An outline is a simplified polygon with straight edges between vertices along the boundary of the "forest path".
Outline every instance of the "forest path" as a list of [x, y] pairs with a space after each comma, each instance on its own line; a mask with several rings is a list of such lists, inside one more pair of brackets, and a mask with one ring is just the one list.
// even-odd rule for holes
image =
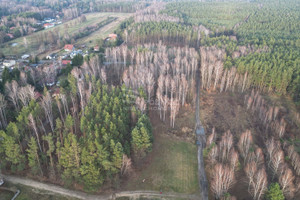
[[196, 123], [195, 128], [195, 132], [197, 140], [198, 156], [198, 175], [200, 190], [201, 200], [208, 200], [208, 190], [207, 192], [208, 185], [205, 170], [203, 156], [203, 150], [205, 147], [206, 142], [206, 138], [204, 129], [200, 120], [200, 70], [198, 67], [196, 77], [197, 75], [196, 86], [197, 93], [196, 100], [196, 104], [195, 119]]
[[155, 191], [127, 191], [117, 192], [112, 194], [95, 195], [89, 194], [82, 192], [66, 189], [62, 187], [51, 184], [38, 182], [30, 179], [17, 177], [16, 176], [6, 175], [0, 175], [6, 180], [4, 181], [10, 182], [14, 184], [19, 184], [35, 188], [41, 190], [45, 190], [57, 194], [64, 196], [68, 196], [74, 198], [85, 200], [106, 200], [115, 199], [119, 197], [127, 197], [136, 198], [140, 197], [157, 198], [177, 198], [193, 200], [199, 200], [199, 196], [195, 195], [184, 194], [176, 193], [166, 193], [160, 194], [159, 192]]

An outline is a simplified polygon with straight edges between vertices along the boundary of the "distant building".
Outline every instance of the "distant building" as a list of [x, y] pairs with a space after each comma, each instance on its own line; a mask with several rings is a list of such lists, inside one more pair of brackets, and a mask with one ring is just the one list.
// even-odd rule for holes
[[100, 49], [98, 45], [94, 47], [94, 51], [97, 52], [99, 52]]
[[55, 26], [53, 23], [46, 23], [42, 26], [46, 29], [51, 28]]
[[15, 64], [16, 66], [16, 61], [14, 60], [4, 60], [3, 65], [4, 66], [9, 68], [14, 66]]
[[24, 60], [29, 58], [31, 56], [27, 54], [25, 54], [20, 57]]
[[55, 55], [57, 54], [53, 53], [49, 55], [45, 58], [51, 60], [55, 58], [57, 56]]
[[6, 36], [7, 36], [11, 39], [13, 39], [14, 38], [13, 34], [9, 33], [7, 33]]
[[75, 45], [67, 44], [64, 46], [64, 50], [67, 51], [73, 51], [75, 49], [74, 46]]
[[46, 18], [45, 17], [44, 22], [51, 23], [55, 21], [55, 19], [50, 18]]
[[65, 66], [68, 64], [72, 64], [72, 61], [70, 60], [62, 60], [62, 65]]
[[111, 40], [116, 40], [118, 36], [116, 35], [118, 34], [109, 34], [110, 41]]

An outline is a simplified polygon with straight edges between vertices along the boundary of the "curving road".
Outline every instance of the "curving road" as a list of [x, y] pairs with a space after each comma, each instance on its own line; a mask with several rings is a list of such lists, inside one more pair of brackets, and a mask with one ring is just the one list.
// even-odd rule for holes
[[199, 181], [201, 200], [208, 200], [208, 190], [207, 192], [208, 185], [205, 170], [203, 158], [203, 150], [205, 147], [206, 143], [206, 139], [205, 132], [200, 120], [200, 71], [198, 67], [197, 74], [197, 78], [196, 87], [197, 91], [196, 102], [196, 107], [195, 122], [196, 120], [195, 131], [197, 140], [198, 154], [198, 171]]
[[195, 195], [182, 194], [176, 193], [166, 193], [160, 194], [159, 192], [153, 191], [126, 191], [118, 192], [108, 195], [93, 195], [82, 192], [66, 189], [59, 186], [53, 185], [54, 184], [43, 183], [29, 179], [8, 175], [1, 175], [6, 180], [4, 181], [10, 182], [14, 184], [19, 184], [35, 188], [41, 190], [49, 191], [50, 192], [64, 196], [85, 200], [112, 200], [117, 198], [118, 197], [127, 197], [136, 198], [140, 197], [157, 198], [177, 198], [193, 200], [199, 200], [199, 196]]

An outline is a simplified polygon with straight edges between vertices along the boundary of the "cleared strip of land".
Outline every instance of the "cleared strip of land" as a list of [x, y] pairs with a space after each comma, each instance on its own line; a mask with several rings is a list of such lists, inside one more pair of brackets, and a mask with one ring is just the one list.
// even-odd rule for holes
[[[37, 43], [37, 38], [42, 34], [46, 34], [50, 31], [57, 32], [61, 35], [67, 34], [71, 36], [73, 34], [84, 28], [95, 25], [101, 22], [103, 22], [109, 17], [113, 17], [117, 19], [110, 23], [104, 26], [95, 32], [101, 33], [102, 38], [111, 31], [112, 31], [125, 19], [131, 15], [130, 13], [114, 13], [106, 12], [104, 13], [92, 13], [86, 14], [86, 22], [79, 22], [80, 17], [74, 19], [66, 22], [55, 27], [40, 31], [27, 36], [21, 37], [1, 45], [1, 51], [6, 55], [17, 55], [19, 56], [23, 54], [33, 54], [37, 55], [41, 44]], [[92, 40], [95, 35], [96, 34], [92, 33], [91, 34], [76, 41], [77, 44], [79, 41], [88, 41]], [[13, 43], [17, 43], [17, 46], [13, 47], [12, 46]], [[25, 43], [25, 42], [27, 42], [27, 49]], [[87, 40], [84, 38], [91, 38]], [[94, 35], [93, 37], [90, 35]], [[82, 44], [84, 42], [80, 42]]]

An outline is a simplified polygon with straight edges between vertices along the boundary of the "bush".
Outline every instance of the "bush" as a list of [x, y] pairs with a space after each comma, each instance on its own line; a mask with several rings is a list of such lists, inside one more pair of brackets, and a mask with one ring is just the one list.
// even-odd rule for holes
[[272, 183], [269, 187], [269, 189], [266, 194], [266, 199], [269, 200], [283, 200], [285, 199], [282, 191], [280, 188], [279, 184], [277, 183]]

